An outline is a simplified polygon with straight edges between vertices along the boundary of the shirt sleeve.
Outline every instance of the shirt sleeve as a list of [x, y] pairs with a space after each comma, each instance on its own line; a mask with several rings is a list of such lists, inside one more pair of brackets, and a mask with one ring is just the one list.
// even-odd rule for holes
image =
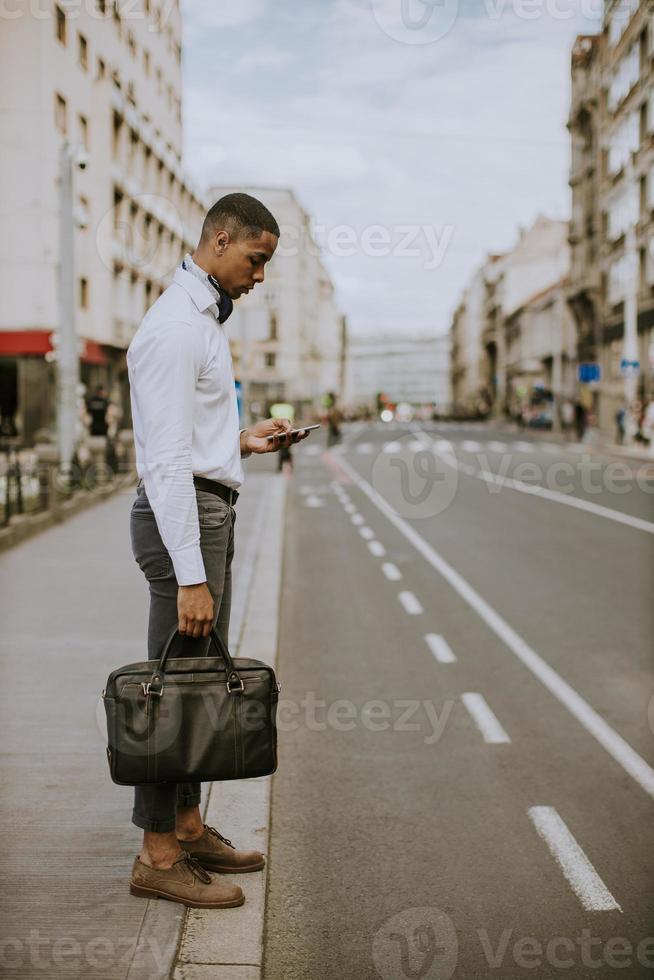
[[135, 394], [144, 434], [144, 485], [163, 543], [170, 555], [179, 585], [199, 584], [207, 580], [200, 546], [200, 534], [195, 490], [192, 469], [192, 439], [194, 398], [197, 380], [202, 366], [202, 340], [188, 323], [159, 323], [141, 349], [135, 367]]

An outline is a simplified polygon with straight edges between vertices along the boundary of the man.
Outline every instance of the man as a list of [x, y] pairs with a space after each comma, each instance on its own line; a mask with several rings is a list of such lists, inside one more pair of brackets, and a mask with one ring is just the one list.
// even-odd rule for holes
[[[198, 249], [177, 268], [172, 284], [148, 311], [129, 348], [127, 356], [139, 485], [130, 520], [132, 551], [150, 586], [148, 658], [159, 658], [165, 640], [176, 623], [181, 637], [175, 641], [172, 656], [206, 656], [213, 625], [227, 644], [231, 597], [231, 564], [234, 547], [235, 504], [243, 477], [242, 459], [253, 453], [271, 452], [307, 436], [306, 432], [291, 437], [288, 419], [269, 419], [239, 432], [233, 368], [224, 323], [232, 311], [233, 301], [264, 281], [264, 266], [273, 256], [280, 236], [276, 220], [262, 203], [245, 194], [230, 194], [218, 201], [206, 215]], [[144, 833], [142, 849], [134, 862], [130, 886], [132, 893], [145, 897], [161, 896], [192, 907], [219, 908], [240, 905], [245, 901], [242, 890], [206, 873], [257, 871], [265, 865], [263, 854], [236, 850], [218, 831], [203, 824], [200, 813], [201, 785], [164, 783], [136, 787], [132, 820]]]
[[98, 385], [95, 390], [95, 394], [87, 399], [86, 404], [86, 409], [90, 417], [90, 430], [89, 434], [93, 436], [106, 436], [108, 432], [107, 412], [110, 404], [109, 400], [106, 396], [104, 386]]

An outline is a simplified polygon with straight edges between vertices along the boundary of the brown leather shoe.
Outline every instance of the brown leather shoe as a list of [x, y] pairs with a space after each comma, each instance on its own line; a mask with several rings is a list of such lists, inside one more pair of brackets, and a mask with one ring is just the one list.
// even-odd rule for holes
[[225, 838], [214, 828], [205, 824], [202, 836], [194, 841], [187, 841], [179, 840], [180, 846], [189, 854], [200, 863], [204, 869], [224, 873], [236, 873], [253, 872], [263, 869], [265, 865], [265, 858], [259, 851], [242, 851], [236, 850], [231, 842]]
[[154, 869], [143, 863], [137, 855], [134, 861], [130, 889], [132, 895], [147, 898], [161, 898], [180, 903], [190, 908], [227, 908], [240, 906], [244, 903], [245, 897], [240, 887], [222, 883], [207, 873], [189, 854], [185, 853], [175, 861], [170, 869]]

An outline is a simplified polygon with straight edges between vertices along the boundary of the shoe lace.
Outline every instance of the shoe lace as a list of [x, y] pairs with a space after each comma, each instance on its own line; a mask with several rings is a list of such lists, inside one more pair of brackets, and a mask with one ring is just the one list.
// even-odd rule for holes
[[185, 861], [192, 874], [201, 881], [206, 884], [211, 884], [211, 877], [208, 872], [204, 870], [198, 860], [191, 856], [190, 854], [186, 853], [185, 856]]
[[222, 835], [213, 827], [207, 826], [207, 831], [217, 837], [221, 841], [233, 849], [235, 849], [231, 841]]

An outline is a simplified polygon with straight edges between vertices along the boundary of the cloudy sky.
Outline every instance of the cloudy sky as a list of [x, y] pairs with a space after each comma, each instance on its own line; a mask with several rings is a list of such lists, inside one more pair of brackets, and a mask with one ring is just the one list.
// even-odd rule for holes
[[463, 287], [486, 253], [506, 250], [539, 212], [566, 218], [569, 212], [567, 120], [571, 46], [576, 34], [597, 31], [602, 0], [238, 0], [185, 0], [185, 145], [187, 169], [202, 183], [291, 187], [313, 219], [326, 262], [335, 283], [339, 305], [356, 334], [445, 332]]

